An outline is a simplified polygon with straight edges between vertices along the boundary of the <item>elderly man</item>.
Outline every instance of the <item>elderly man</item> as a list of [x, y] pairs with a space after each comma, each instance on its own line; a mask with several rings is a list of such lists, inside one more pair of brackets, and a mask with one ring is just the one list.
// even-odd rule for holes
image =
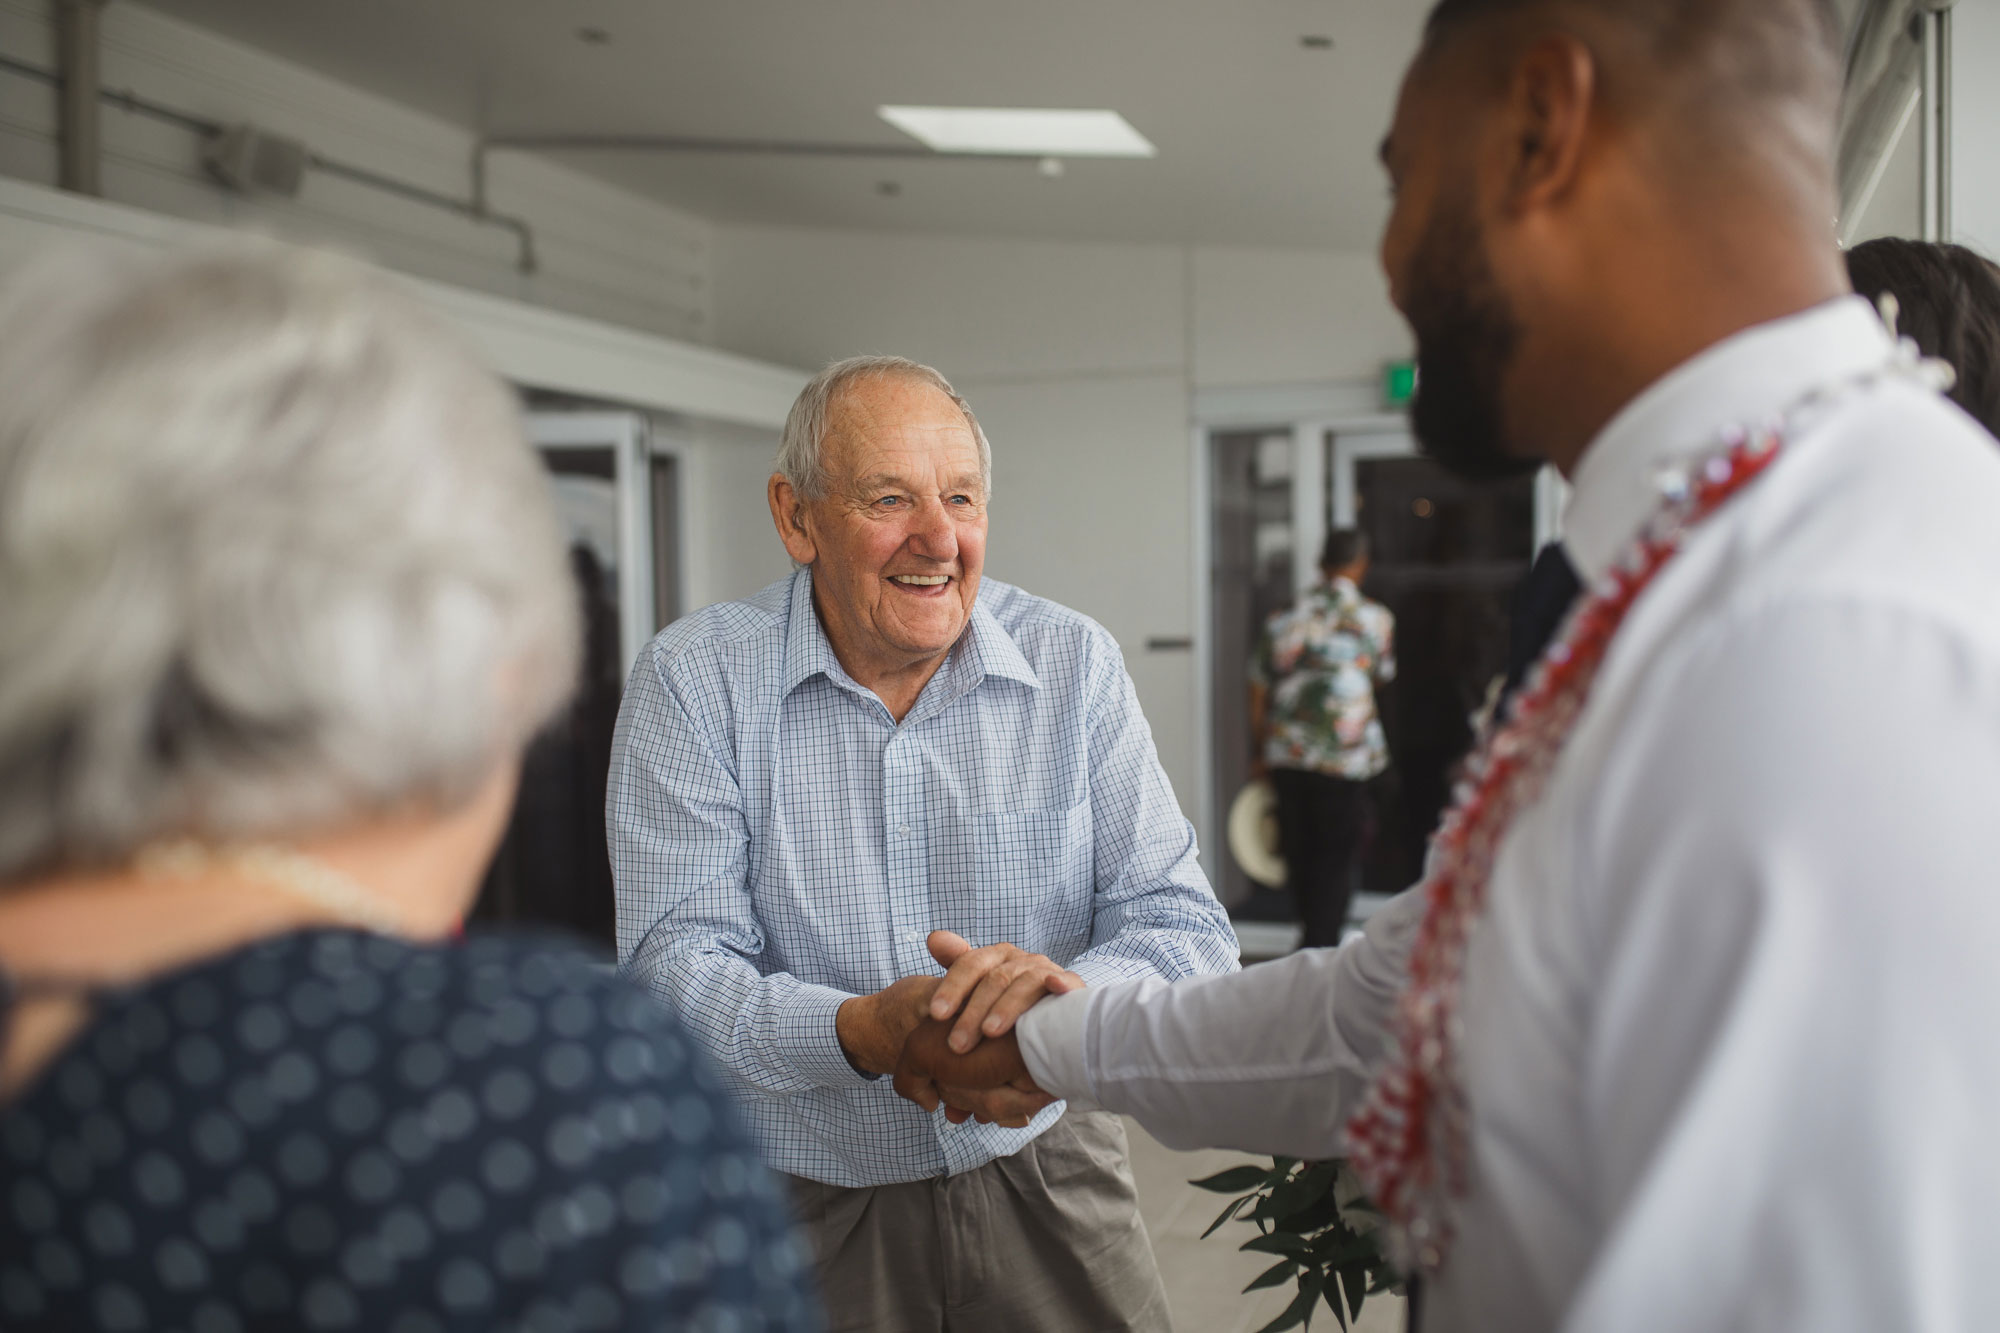
[[1376, 914], [1364, 939], [1221, 978], [1097, 988], [1041, 1002], [1009, 1037], [954, 1058], [928, 1026], [912, 1036], [899, 1078], [913, 1094], [1018, 1078], [1132, 1113], [1169, 1142], [1354, 1157], [1413, 1266], [1429, 1275], [1423, 1332], [2000, 1329], [1994, 1121], [2000, 1104], [1999, 973], [2000, 759], [2000, 454], [1848, 287], [1831, 229], [1840, 48], [1830, 4], [1810, 0], [1441, 0], [1384, 146], [1396, 197], [1382, 256], [1423, 365], [1415, 428], [1430, 451], [1476, 472], [1553, 461], [1575, 484], [1562, 547], [1585, 596], [1467, 772], [1462, 797], [1434, 840], [1425, 887]]
[[928, 1016], [954, 1017], [960, 1047], [1002, 1034], [1040, 996], [1116, 980], [1177, 978], [1235, 970], [1235, 938], [1197, 863], [1195, 840], [1164, 777], [1115, 641], [1088, 618], [995, 581], [982, 581], [991, 454], [971, 410], [936, 371], [898, 358], [864, 358], [831, 365], [804, 390], [790, 417], [768, 500], [781, 540], [801, 569], [747, 601], [713, 606], [663, 631], [635, 666], [617, 727], [608, 811], [622, 964], [681, 1015], [729, 1077], [778, 1167], [794, 1176], [835, 1328], [884, 1331], [1161, 1329], [1169, 1322], [1115, 1117], [1069, 1112], [1031, 1088], [960, 1094], [956, 1111], [929, 1114], [896, 1097], [888, 1080], [909, 1032]]

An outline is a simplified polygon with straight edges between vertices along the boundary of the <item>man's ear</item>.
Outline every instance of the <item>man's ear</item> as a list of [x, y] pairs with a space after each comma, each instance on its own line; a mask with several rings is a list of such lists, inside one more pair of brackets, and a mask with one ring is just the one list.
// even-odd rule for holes
[[800, 565], [813, 565], [817, 555], [816, 546], [805, 520], [804, 502], [790, 482], [781, 474], [774, 473], [768, 481], [767, 497], [772, 516], [780, 538], [792, 559]]
[[1560, 34], [1541, 38], [1527, 47], [1515, 66], [1508, 92], [1509, 138], [1505, 196], [1506, 211], [1518, 217], [1561, 198], [1574, 186], [1597, 104], [1598, 62], [1588, 45], [1573, 36]]

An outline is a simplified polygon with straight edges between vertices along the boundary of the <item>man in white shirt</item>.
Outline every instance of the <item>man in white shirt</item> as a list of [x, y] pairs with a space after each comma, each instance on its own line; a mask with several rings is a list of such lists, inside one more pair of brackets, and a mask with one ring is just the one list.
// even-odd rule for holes
[[[1587, 591], [1606, 594], [1666, 491], [1707, 479], [1742, 488], [1699, 525], [1630, 606], [1541, 787], [1491, 844], [1483, 906], [1470, 917], [1446, 1040], [1466, 1116], [1444, 1239], [1412, 1247], [1429, 1278], [1423, 1331], [1988, 1330], [2000, 1327], [2000, 1156], [1992, 1143], [2000, 1106], [2000, 459], [1983, 433], [1939, 396], [1845, 284], [1830, 229], [1839, 42], [1829, 5], [1806, 0], [1442, 0], [1383, 150], [1398, 196], [1382, 250], [1395, 298], [1416, 330], [1423, 389], [1414, 427], [1432, 454], [1477, 472], [1545, 458], [1575, 485], [1563, 544]], [[1047, 1093], [1132, 1114], [1164, 1141], [1322, 1158], [1351, 1151], [1350, 1123], [1410, 1022], [1396, 1008], [1408, 985], [1430, 897], [1409, 893], [1373, 918], [1364, 939], [1223, 977], [1102, 988], [1041, 1002], [1006, 1039], [952, 1058], [931, 1026], [912, 1034], [897, 1080], [909, 1096], [1029, 1074]], [[1734, 425], [1776, 425], [1783, 447], [1752, 481], [1757, 451], [1715, 454]], [[1575, 638], [1543, 659], [1553, 679]]]

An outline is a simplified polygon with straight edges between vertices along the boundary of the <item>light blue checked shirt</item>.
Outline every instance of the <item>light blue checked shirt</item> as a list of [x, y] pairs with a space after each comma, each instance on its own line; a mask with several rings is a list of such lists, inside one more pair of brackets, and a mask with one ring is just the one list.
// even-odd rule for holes
[[810, 572], [802, 570], [745, 601], [713, 606], [671, 625], [640, 655], [623, 700], [615, 739], [607, 811], [622, 967], [671, 1007], [726, 1071], [778, 1169], [841, 1186], [879, 1185], [966, 1171], [1019, 1150], [1061, 1116], [1053, 1105], [1022, 1130], [948, 1123], [851, 1068], [834, 1033], [837, 1006], [911, 974], [940, 974], [925, 945], [932, 929], [952, 929], [978, 945], [1007, 941], [1071, 967], [1090, 983], [1229, 972], [1238, 966], [1235, 937], [1198, 864], [1195, 838], [1168, 785], [1115, 640], [1088, 618], [994, 580], [983, 581], [965, 633], [901, 724], [840, 667], [812, 606]]

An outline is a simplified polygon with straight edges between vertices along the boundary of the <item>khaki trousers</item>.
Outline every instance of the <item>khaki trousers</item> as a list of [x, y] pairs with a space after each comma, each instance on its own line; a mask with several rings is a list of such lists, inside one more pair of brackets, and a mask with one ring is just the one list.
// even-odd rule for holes
[[1167, 1333], [1171, 1325], [1160, 1275], [1139, 1214], [1124, 1128], [1113, 1114], [1069, 1111], [1055, 1126], [1017, 1153], [965, 1174], [880, 1187], [848, 1188], [790, 1177], [795, 1207], [815, 1249], [830, 1333]]

